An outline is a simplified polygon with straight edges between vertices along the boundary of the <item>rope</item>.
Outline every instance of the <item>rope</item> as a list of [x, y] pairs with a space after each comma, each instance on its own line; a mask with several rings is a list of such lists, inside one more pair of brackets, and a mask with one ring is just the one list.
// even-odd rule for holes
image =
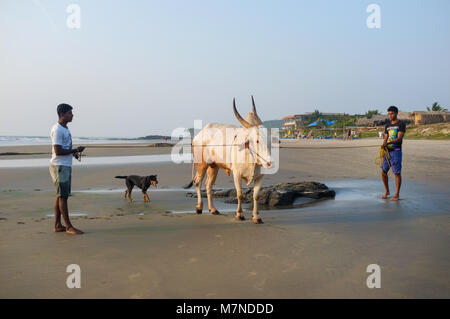
[[389, 172], [391, 168], [389, 151], [385, 147], [381, 146], [380, 147], [379, 154], [377, 158], [375, 160], [376, 164], [381, 168], [384, 160], [385, 158], [387, 162], [389, 167]]
[[77, 152], [74, 154], [78, 157], [75, 158], [80, 162], [81, 162], [82, 152]]
[[[190, 144], [191, 148], [191, 152], [193, 155], [192, 151], [193, 147], [207, 147], [222, 146], [226, 146], [224, 147], [230, 146], [230, 151], [232, 146], [237, 146], [237, 144], [235, 144], [235, 139], [236, 141], [237, 134], [235, 134], [233, 140], [232, 144], [220, 144], [216, 145], [212, 144], [204, 145], [193, 145], [192, 140], [191, 140]], [[259, 153], [255, 151], [249, 146], [248, 149], [250, 153], [256, 162], [256, 158], [255, 155], [259, 157], [262, 160], [267, 163], [268, 161], [263, 158]], [[192, 169], [192, 176], [194, 176], [194, 169]], [[187, 145], [189, 144], [185, 144], [183, 145]], [[202, 155], [203, 157], [203, 152]]]

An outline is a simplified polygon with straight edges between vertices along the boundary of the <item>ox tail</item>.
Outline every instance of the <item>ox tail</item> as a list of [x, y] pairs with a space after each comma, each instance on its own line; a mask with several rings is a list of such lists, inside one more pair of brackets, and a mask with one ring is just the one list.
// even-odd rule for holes
[[115, 176], [115, 178], [121, 179], [125, 179], [129, 176]]
[[194, 173], [195, 169], [194, 167], [195, 163], [194, 158], [193, 146], [191, 145], [192, 162], [192, 174], [190, 183], [187, 184], [183, 186], [184, 189], [188, 189], [188, 188], [192, 187], [193, 184], [195, 179], [194, 177]]

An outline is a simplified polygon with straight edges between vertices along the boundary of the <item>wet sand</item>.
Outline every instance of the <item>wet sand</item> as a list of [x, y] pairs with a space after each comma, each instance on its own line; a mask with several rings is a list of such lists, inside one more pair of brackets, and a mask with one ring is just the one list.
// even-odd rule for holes
[[[237, 222], [232, 217], [235, 206], [215, 200], [223, 215], [216, 216], [208, 215], [206, 202], [203, 215], [184, 212], [194, 211], [195, 199], [186, 196], [181, 186], [190, 181], [191, 165], [166, 162], [143, 164], [79, 165], [73, 168], [73, 196], [68, 200], [74, 224], [85, 231], [86, 235], [74, 236], [52, 232], [52, 207], [53, 191], [47, 167], [0, 168], [0, 298], [321, 298], [450, 298], [450, 205], [448, 185], [450, 178], [450, 143], [446, 141], [420, 141], [408, 140], [404, 142], [404, 183], [401, 200], [397, 203], [379, 199], [383, 189], [375, 162], [379, 140], [363, 140], [350, 142], [330, 141], [283, 141], [280, 151], [280, 170], [278, 174], [264, 177], [264, 185], [290, 181], [312, 180], [322, 182], [336, 190], [336, 199], [310, 203], [300, 208], [260, 211], [265, 225], [252, 225], [250, 211], [245, 210], [247, 221]], [[122, 198], [125, 183], [112, 176], [158, 174], [160, 181], [159, 189], [149, 191], [151, 202], [145, 204], [139, 191], [134, 192], [135, 203], [131, 204]], [[168, 153], [170, 148], [125, 147], [121, 148], [93, 148], [85, 150], [88, 157], [113, 156], [152, 155]], [[80, 265], [82, 273], [82, 289], [67, 289], [66, 284], [66, 266], [74, 263]], [[368, 289], [366, 285], [366, 266], [374, 263], [381, 266], [381, 289]], [[49, 146], [28, 147], [0, 148], [0, 153], [9, 151], [44, 152]], [[232, 178], [220, 172], [216, 187], [233, 187]], [[4, 159], [42, 157], [47, 155], [0, 156], [0, 161]]]

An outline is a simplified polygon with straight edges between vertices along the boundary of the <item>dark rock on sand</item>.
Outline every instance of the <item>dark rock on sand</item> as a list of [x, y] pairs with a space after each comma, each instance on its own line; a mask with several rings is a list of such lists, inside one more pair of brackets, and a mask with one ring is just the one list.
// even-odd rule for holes
[[[324, 184], [316, 182], [290, 182], [269, 186], [261, 187], [259, 194], [258, 203], [270, 207], [275, 207], [292, 205], [295, 199], [299, 197], [304, 197], [316, 199], [329, 198], [335, 198], [335, 191], [329, 188]], [[236, 189], [219, 189], [211, 191], [214, 198], [225, 198], [225, 202], [230, 203], [237, 203]], [[253, 187], [242, 189], [243, 200], [242, 198], [243, 203], [253, 203]], [[189, 192], [186, 196], [197, 198], [197, 194], [194, 192]], [[202, 197], [206, 197], [206, 191], [202, 191]]]

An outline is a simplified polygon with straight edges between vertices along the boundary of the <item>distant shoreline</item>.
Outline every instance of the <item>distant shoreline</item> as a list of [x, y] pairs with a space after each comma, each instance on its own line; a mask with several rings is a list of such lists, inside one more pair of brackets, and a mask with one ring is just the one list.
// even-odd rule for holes
[[[149, 135], [149, 136], [133, 138], [105, 137], [72, 137], [73, 144], [107, 144], [120, 143], [125, 144], [130, 143], [143, 143], [146, 141], [152, 141], [156, 143], [163, 143], [171, 141], [171, 136], [158, 135]], [[50, 136], [0, 136], [0, 147], [21, 146], [51, 145]]]

